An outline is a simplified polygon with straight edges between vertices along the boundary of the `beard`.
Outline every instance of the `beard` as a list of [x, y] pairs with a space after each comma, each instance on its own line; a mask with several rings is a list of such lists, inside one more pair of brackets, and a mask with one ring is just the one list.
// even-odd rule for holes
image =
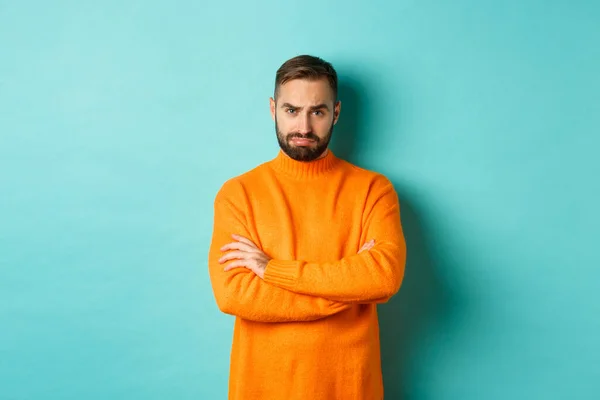
[[[296, 161], [308, 162], [318, 159], [326, 150], [330, 142], [335, 124], [332, 123], [328, 133], [324, 138], [320, 138], [312, 132], [303, 135], [297, 132], [292, 132], [284, 135], [278, 128], [277, 118], [275, 118], [275, 126], [278, 143], [283, 152]], [[312, 140], [317, 144], [314, 146], [295, 146], [290, 144], [291, 138], [303, 138]]]

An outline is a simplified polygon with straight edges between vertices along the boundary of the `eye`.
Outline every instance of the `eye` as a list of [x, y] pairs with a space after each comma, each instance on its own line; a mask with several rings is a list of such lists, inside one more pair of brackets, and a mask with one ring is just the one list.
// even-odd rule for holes
[[323, 112], [319, 110], [317, 110], [313, 112], [315, 113], [313, 114], [318, 115], [323, 115]]
[[287, 113], [291, 113], [290, 114], [295, 112], [297, 110], [290, 108], [289, 107], [286, 111]]

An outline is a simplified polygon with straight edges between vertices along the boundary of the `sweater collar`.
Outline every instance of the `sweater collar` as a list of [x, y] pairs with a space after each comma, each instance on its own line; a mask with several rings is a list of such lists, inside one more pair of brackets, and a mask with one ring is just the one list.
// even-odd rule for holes
[[314, 178], [324, 175], [335, 167], [339, 160], [330, 149], [327, 150], [327, 154], [323, 157], [317, 160], [306, 162], [294, 160], [288, 156], [280, 149], [278, 154], [271, 162], [272, 169], [292, 177], [300, 179], [305, 178]]

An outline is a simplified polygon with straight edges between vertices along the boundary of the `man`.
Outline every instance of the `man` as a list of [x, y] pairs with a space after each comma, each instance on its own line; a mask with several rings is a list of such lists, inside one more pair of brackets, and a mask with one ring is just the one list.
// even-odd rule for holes
[[335, 400], [381, 400], [383, 396], [377, 304], [385, 302], [399, 290], [404, 273], [406, 250], [401, 224], [398, 197], [390, 181], [381, 174], [357, 167], [335, 156], [328, 147], [342, 104], [337, 98], [337, 74], [331, 64], [317, 57], [304, 55], [287, 60], [277, 71], [274, 97], [269, 100], [280, 150], [276, 157], [224, 183], [214, 200], [214, 227], [208, 258], [211, 283], [217, 304], [222, 312], [236, 316], [230, 363], [229, 400]]

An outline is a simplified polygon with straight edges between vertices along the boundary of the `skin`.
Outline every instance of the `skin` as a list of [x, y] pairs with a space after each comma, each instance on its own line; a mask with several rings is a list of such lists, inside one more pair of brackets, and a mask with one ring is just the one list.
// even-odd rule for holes
[[[316, 80], [297, 79], [289, 81], [279, 87], [277, 94], [277, 99], [270, 98], [270, 112], [275, 123], [278, 142], [285, 155], [297, 161], [308, 162], [325, 157], [328, 152], [328, 146], [333, 130], [333, 126], [337, 123], [341, 109], [341, 102], [336, 100], [327, 78]], [[249, 239], [240, 235], [232, 234], [234, 241], [223, 246], [220, 250], [225, 253], [218, 261], [222, 264], [229, 262], [224, 270], [229, 271], [235, 268], [247, 268], [263, 279], [267, 265], [271, 258], [267, 255]], [[358, 253], [371, 249], [376, 242], [372, 240], [363, 245]]]
[[[270, 98], [270, 110], [272, 118], [275, 122], [278, 142], [285, 155], [298, 161], [312, 161], [326, 156], [328, 151], [327, 147], [331, 138], [334, 126], [338, 121], [341, 109], [341, 101], [335, 101], [335, 96], [326, 77], [318, 80], [297, 79], [289, 81], [279, 87], [277, 94], [277, 99]], [[294, 142], [294, 138], [306, 138], [311, 139], [310, 143], [302, 143]]]

